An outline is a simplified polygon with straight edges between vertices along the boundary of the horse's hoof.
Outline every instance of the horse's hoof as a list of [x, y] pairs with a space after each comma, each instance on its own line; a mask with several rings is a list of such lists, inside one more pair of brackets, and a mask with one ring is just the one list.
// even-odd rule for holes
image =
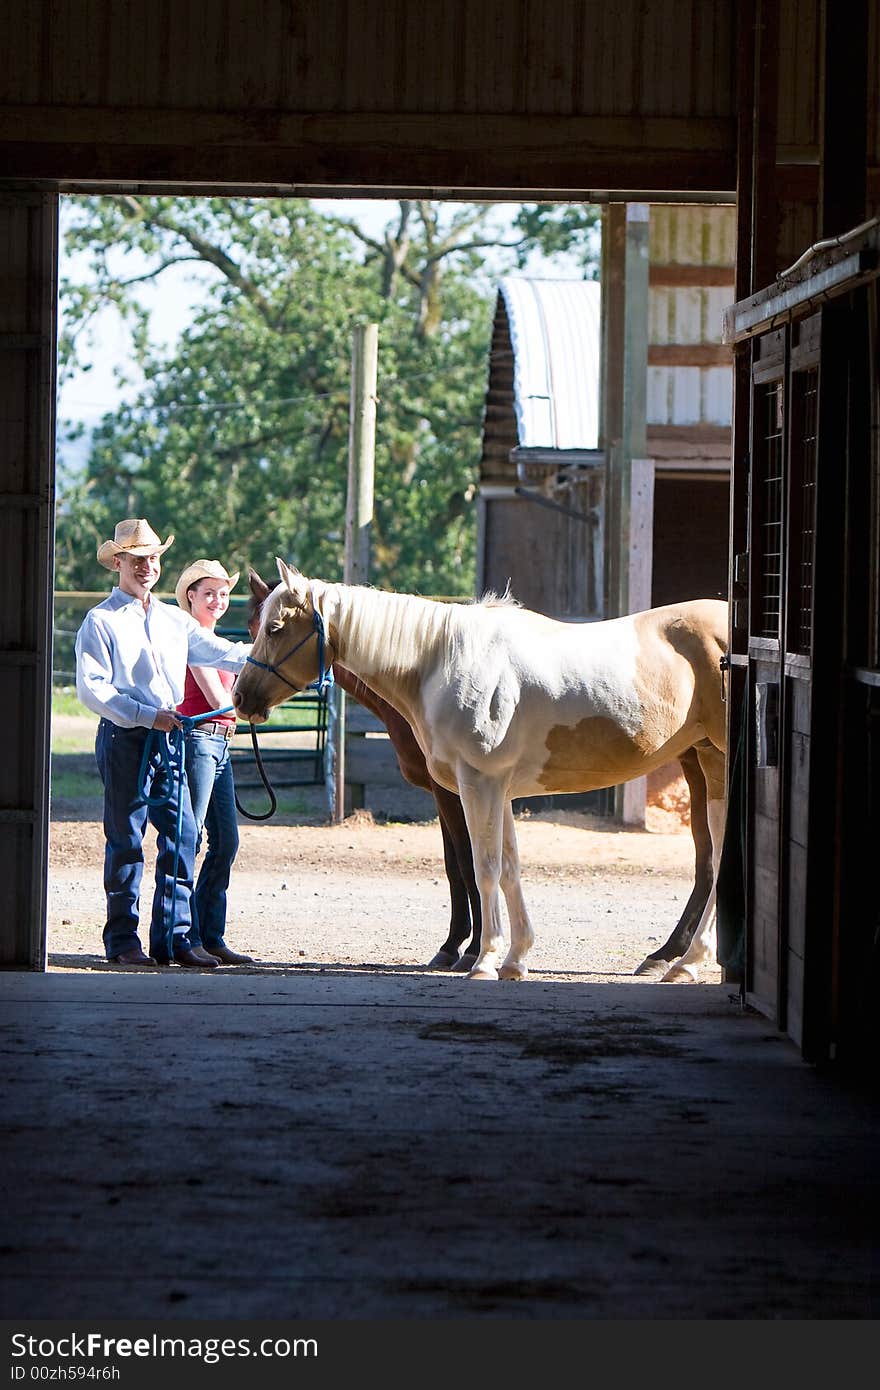
[[500, 969], [499, 974], [499, 978], [503, 980], [514, 980], [519, 981], [527, 978], [528, 972], [525, 966], [517, 964], [504, 964]]
[[682, 964], [676, 962], [662, 977], [662, 983], [697, 984], [698, 980], [697, 972], [694, 967]]
[[463, 954], [451, 968], [453, 971], [464, 973], [471, 971], [477, 959], [476, 954]]
[[450, 951], [440, 950], [435, 955], [428, 963], [425, 969], [430, 970], [447, 970], [459, 968], [458, 957]]
[[475, 966], [470, 971], [467, 978], [473, 980], [496, 980], [499, 978], [498, 971], [493, 967], [485, 965]]
[[648, 957], [637, 967], [633, 973], [636, 976], [641, 976], [651, 978], [662, 978], [670, 968], [670, 962], [660, 959]]

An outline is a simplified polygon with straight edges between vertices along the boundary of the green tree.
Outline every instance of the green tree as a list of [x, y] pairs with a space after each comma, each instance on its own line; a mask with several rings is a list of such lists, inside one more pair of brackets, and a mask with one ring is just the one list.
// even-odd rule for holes
[[[380, 342], [372, 580], [382, 586], [428, 593], [473, 593], [475, 548], [475, 494], [494, 293], [481, 272], [489, 247], [513, 264], [537, 233], [523, 228], [503, 237], [492, 227], [492, 205], [449, 207], [407, 199], [395, 205], [382, 239], [368, 234], [352, 219], [321, 214], [306, 200], [187, 199], [118, 197], [73, 199], [65, 246], [89, 260], [88, 272], [62, 286], [61, 370], [75, 365], [96, 312], [110, 304], [129, 322], [135, 360], [147, 383], [134, 402], [105, 417], [94, 435], [83, 476], [61, 479], [57, 532], [58, 588], [102, 588], [107, 580], [94, 558], [96, 545], [122, 516], [146, 515], [157, 530], [177, 535], [168, 576], [200, 554], [218, 555], [228, 566], [273, 569], [275, 553], [323, 578], [342, 574], [347, 455], [350, 348], [354, 323], [377, 321]], [[212, 276], [205, 298], [171, 354], [156, 348], [149, 337], [149, 310], [139, 292], [144, 284], [186, 261]]]
[[545, 257], [564, 256], [579, 268], [585, 279], [599, 279], [600, 209], [592, 205], [576, 203], [558, 205], [538, 204], [519, 207], [513, 226], [521, 235], [517, 264], [522, 266], [526, 257], [537, 249]]

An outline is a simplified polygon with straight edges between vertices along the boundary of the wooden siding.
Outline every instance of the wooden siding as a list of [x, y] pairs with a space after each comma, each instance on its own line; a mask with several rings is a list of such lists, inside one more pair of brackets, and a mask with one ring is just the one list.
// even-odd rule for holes
[[[722, 342], [723, 313], [734, 297], [736, 240], [736, 211], [734, 206], [665, 206], [652, 204], [650, 223], [649, 345], [648, 350], [647, 408], [649, 450], [653, 451], [652, 426], [684, 427], [692, 442], [702, 439], [704, 426], [730, 429], [732, 400], [732, 353]], [[672, 451], [664, 450], [664, 461], [675, 457]]]
[[253, 110], [336, 112], [478, 112], [625, 115], [724, 118], [733, 116], [733, 23], [727, 0], [680, 0], [662, 5], [623, 0], [612, 8], [597, 0], [441, 0], [412, 4], [410, 0], [321, 0], [293, 5], [287, 0], [233, 0], [207, 5], [201, 0], [137, 0], [111, 5], [94, 0], [32, 0], [26, 5], [4, 2], [0, 9], [5, 42], [0, 50], [0, 100], [8, 103], [228, 111], [244, 105]]
[[593, 523], [515, 496], [482, 497], [481, 586], [501, 591], [510, 580], [514, 595], [524, 606], [563, 620], [590, 620], [603, 617], [602, 535], [604, 480], [601, 470], [594, 470], [582, 478], [570, 479], [553, 489], [549, 499], [586, 517], [592, 513]]

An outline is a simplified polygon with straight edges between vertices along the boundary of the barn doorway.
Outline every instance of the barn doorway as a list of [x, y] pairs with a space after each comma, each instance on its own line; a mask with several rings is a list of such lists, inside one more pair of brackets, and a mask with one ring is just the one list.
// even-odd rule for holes
[[[661, 505], [657, 515], [663, 528], [663, 543], [659, 546], [658, 551], [660, 558], [658, 564], [659, 573], [662, 574], [663, 569], [665, 550], [662, 549], [666, 542], [665, 535], [667, 524], [667, 514]], [[655, 499], [659, 498], [661, 504], [665, 498], [665, 477], [658, 479], [658, 483], [655, 490]], [[670, 553], [675, 553], [679, 558], [680, 555], [673, 540], [666, 546]], [[676, 804], [677, 812], [681, 814], [684, 809], [684, 804], [679, 794]], [[579, 798], [563, 798], [560, 802], [573, 805]], [[596, 806], [590, 809], [600, 809], [605, 812], [611, 808], [604, 803], [600, 806]], [[665, 804], [666, 811], [670, 809], [670, 796], [666, 793]], [[541, 806], [535, 805], [534, 808], [527, 808], [529, 809], [540, 810], [551, 809], [551, 806]], [[717, 270], [715, 274], [724, 275], [724, 270]], [[70, 628], [68, 628], [66, 636], [70, 638]], [[658, 529], [655, 522], [655, 532], [659, 535]], [[704, 279], [706, 273], [704, 267], [702, 273]], [[681, 279], [681, 272], [678, 270], [678, 279]], [[662, 281], [662, 275], [658, 275], [659, 281]], [[687, 254], [687, 250], [683, 248], [683, 254]], [[665, 362], [659, 365], [665, 367]], [[384, 201], [386, 207], [389, 204]], [[669, 820], [667, 820], [667, 826], [669, 826]], [[724, 545], [721, 549], [723, 554]], [[674, 474], [673, 476], [673, 487], [674, 485]]]

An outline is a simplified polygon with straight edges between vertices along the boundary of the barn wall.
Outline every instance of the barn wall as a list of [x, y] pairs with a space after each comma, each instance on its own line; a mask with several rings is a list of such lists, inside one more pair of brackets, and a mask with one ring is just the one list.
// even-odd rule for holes
[[57, 198], [50, 195], [5, 196], [0, 192], [0, 532], [0, 701], [7, 720], [0, 774], [0, 881], [3, 885], [6, 930], [0, 931], [0, 966], [43, 966], [45, 955], [45, 897], [48, 856], [49, 746], [51, 672], [51, 616], [54, 495], [52, 479], [54, 414]]
[[700, 426], [729, 429], [731, 421], [732, 377], [732, 351], [722, 344], [722, 315], [733, 296], [736, 246], [736, 211], [733, 205], [716, 207], [651, 205], [648, 377], [648, 416], [649, 446], [662, 436], [651, 429], [658, 425], [668, 438], [671, 428], [690, 432], [680, 438], [702, 443], [718, 436], [696, 429]]
[[630, 187], [733, 188], [735, 175], [734, 10], [723, 0], [677, 0], [661, 5], [625, 0], [611, 9], [595, 0], [492, 0], [413, 4], [408, 0], [331, 0], [293, 6], [286, 0], [232, 0], [209, 6], [201, 0], [129, 0], [123, 5], [71, 0], [35, 0], [23, 7], [4, 0], [0, 84], [11, 174], [75, 178], [221, 178], [244, 182], [372, 185], [411, 183], [464, 188], [522, 186], [583, 189], [585, 168], [597, 187]]
[[653, 559], [650, 602], [657, 605], [700, 596], [727, 596], [729, 485], [733, 383], [731, 349], [722, 343], [723, 311], [735, 296], [736, 214], [735, 206], [651, 205], [647, 390], [647, 450], [655, 464]]
[[[776, 97], [774, 138], [776, 173], [773, 181], [776, 204], [776, 243], [775, 268], [780, 271], [791, 265], [805, 249], [822, 236], [820, 174], [823, 134], [822, 0], [775, 0], [763, 9], [778, 10], [778, 69], [775, 84]], [[868, 42], [863, 53], [867, 71], [867, 216], [880, 214], [880, 5], [877, 0], [866, 0]], [[834, 15], [834, 22], [852, 22], [856, 16], [851, 8]]]
[[873, 426], [880, 417], [876, 311], [878, 231], [876, 225], [805, 261], [801, 269], [740, 304], [728, 315], [729, 335], [747, 352], [752, 382], [751, 441], [745, 460], [749, 467], [747, 641], [742, 644], [736, 623], [731, 660], [747, 674], [747, 795], [750, 811], [744, 875], [747, 904], [746, 986], [748, 1000], [774, 1018], [811, 1060], [839, 1060], [860, 1068], [878, 1051], [878, 1033], [866, 983], [875, 969], [878, 939], [873, 899], [865, 872], [866, 820], [875, 826], [876, 776], [874, 694], [880, 687], [880, 587], [877, 577], [880, 464]]

